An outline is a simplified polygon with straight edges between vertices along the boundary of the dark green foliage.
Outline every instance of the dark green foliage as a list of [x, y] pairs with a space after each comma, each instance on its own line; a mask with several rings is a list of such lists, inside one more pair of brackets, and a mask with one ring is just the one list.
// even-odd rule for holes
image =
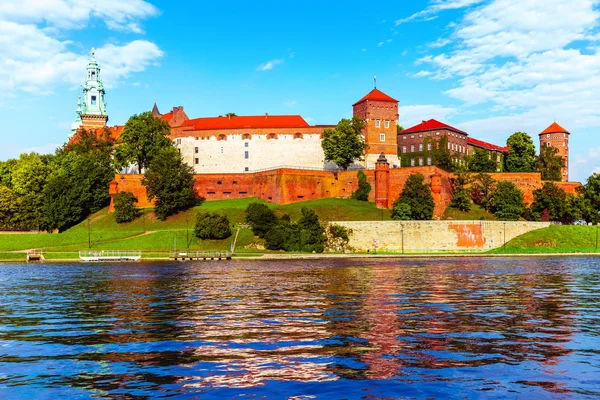
[[348, 231], [346, 227], [339, 225], [335, 224], [331, 224], [329, 227], [329, 235], [333, 238], [340, 238], [346, 241], [349, 241]]
[[302, 216], [297, 223], [290, 223], [288, 218], [282, 218], [277, 225], [273, 226], [269, 232], [265, 236], [266, 241], [265, 244], [266, 248], [272, 250], [298, 251], [305, 252], [313, 252], [320, 253], [324, 251], [326, 240], [324, 230], [319, 221], [317, 214], [312, 210], [304, 207], [302, 210]]
[[193, 188], [194, 183], [193, 172], [192, 168], [183, 162], [179, 153], [175, 148], [168, 146], [158, 151], [145, 174], [142, 183], [146, 187], [149, 200], [156, 199], [154, 210], [159, 219], [164, 220], [169, 216], [190, 208], [194, 206], [198, 200]]
[[366, 148], [362, 134], [364, 122], [360, 117], [355, 116], [351, 119], [342, 119], [334, 129], [325, 129], [323, 134], [322, 147], [327, 161], [331, 161], [346, 170], [353, 161], [362, 157]]
[[565, 162], [562, 156], [558, 155], [558, 149], [552, 146], [543, 146], [540, 152], [540, 156], [537, 163], [538, 169], [541, 173], [542, 180], [553, 181], [562, 181], [562, 170], [565, 165]]
[[533, 172], [536, 168], [536, 159], [535, 146], [532, 139], [527, 133], [521, 132], [516, 132], [507, 139], [507, 145], [509, 148], [505, 161], [506, 166], [505, 170], [508, 172]]
[[15, 195], [11, 189], [5, 186], [0, 186], [0, 229], [7, 230], [16, 228], [17, 214], [17, 207]]
[[141, 210], [134, 205], [138, 200], [134, 194], [129, 192], [119, 192], [114, 197], [115, 219], [117, 223], [127, 223], [133, 221], [141, 215]]
[[542, 213], [547, 212], [550, 221], [556, 221], [569, 224], [573, 222], [577, 218], [576, 211], [572, 208], [574, 204], [569, 195], [561, 188], [551, 182], [546, 182], [541, 189], [537, 189], [533, 191], [534, 200], [530, 207], [530, 211], [532, 218], [541, 219]]
[[371, 191], [371, 185], [367, 181], [366, 176], [363, 171], [359, 171], [357, 175], [358, 181], [358, 187], [356, 191], [352, 193], [352, 198], [357, 200], [364, 201], [368, 201], [369, 195]]
[[227, 216], [223, 216], [216, 213], [212, 213], [198, 213], [196, 219], [195, 227], [194, 228], [195, 236], [203, 240], [209, 239], [216, 240], [221, 240], [230, 237], [232, 233], [229, 220]]
[[496, 190], [496, 181], [489, 174], [481, 173], [474, 177], [475, 182], [471, 186], [471, 197], [474, 203], [483, 207], [486, 211], [490, 211], [491, 207], [491, 199]]
[[474, 152], [469, 162], [468, 167], [470, 171], [475, 172], [496, 172], [497, 168], [497, 164], [495, 160], [490, 157], [490, 152], [484, 149], [479, 148], [475, 148]]
[[598, 213], [600, 213], [600, 173], [593, 173], [588, 179], [582, 191], [582, 195], [589, 200], [592, 208]]
[[[410, 206], [412, 220], [431, 220], [433, 216], [434, 202], [432, 194], [429, 185], [423, 183], [424, 179], [423, 174], [411, 174], [407, 180], [399, 198], [395, 202], [393, 208], [396, 209], [396, 205], [400, 203], [406, 204]], [[392, 211], [392, 218], [394, 218], [394, 211]]]
[[411, 209], [410, 205], [396, 201], [393, 205], [392, 213], [391, 214], [391, 218], [395, 220], [411, 220], [412, 216]]
[[496, 183], [496, 189], [490, 198], [490, 208], [499, 220], [518, 221], [525, 211], [524, 199], [523, 192], [516, 187], [512, 182], [506, 181]]
[[259, 203], [251, 203], [246, 210], [246, 220], [251, 226], [253, 234], [261, 238], [265, 238], [266, 234], [277, 224], [277, 218], [274, 212], [266, 205]]
[[155, 118], [151, 112], [146, 112], [141, 114], [130, 117], [125, 126], [119, 138], [120, 143], [115, 153], [115, 161], [118, 168], [122, 168], [132, 163], [136, 163], [140, 174], [149, 167], [152, 162], [153, 158], [159, 154], [161, 149], [172, 146], [169, 137], [171, 129], [168, 123], [160, 118]]
[[465, 187], [461, 187], [454, 190], [451, 206], [460, 210], [461, 211], [466, 212], [470, 211], [471, 207], [471, 196], [469, 191]]
[[44, 188], [51, 170], [50, 162], [51, 158], [41, 156], [35, 153], [21, 154], [14, 166], [11, 172], [12, 189], [15, 196], [17, 212], [15, 221], [16, 227], [27, 229], [45, 229], [46, 223], [43, 207], [44, 203]]
[[12, 171], [17, 162], [14, 158], [6, 161], [0, 161], [0, 186], [4, 186], [8, 188], [12, 188]]

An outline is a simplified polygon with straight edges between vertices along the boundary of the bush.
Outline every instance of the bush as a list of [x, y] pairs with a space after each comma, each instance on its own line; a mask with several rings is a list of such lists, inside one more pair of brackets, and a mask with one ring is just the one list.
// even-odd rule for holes
[[232, 233], [229, 220], [227, 216], [222, 216], [215, 213], [198, 213], [197, 216], [194, 231], [196, 237], [203, 240], [207, 239], [220, 240], [230, 237]]
[[466, 212], [470, 211], [471, 207], [471, 196], [468, 190], [464, 187], [460, 187], [454, 192], [453, 197], [451, 204], [451, 207], [457, 208], [461, 211]]
[[252, 203], [247, 207], [245, 220], [251, 225], [253, 234], [261, 238], [265, 238], [267, 233], [277, 224], [277, 218], [274, 212], [266, 205], [259, 203]]
[[[526, 209], [524, 203], [524, 199], [523, 192], [516, 187], [516, 185], [508, 181], [498, 182], [497, 185], [496, 190], [491, 198], [492, 210], [496, 217], [502, 220], [517, 220], [525, 213]], [[529, 210], [528, 213], [529, 213], [534, 210]]]
[[128, 192], [119, 192], [114, 196], [115, 218], [116, 223], [127, 223], [133, 221], [141, 215], [141, 210], [134, 205], [138, 200], [136, 196], [132, 193]]
[[323, 252], [325, 248], [326, 238], [324, 230], [319, 221], [318, 216], [313, 210], [304, 207], [302, 210], [302, 216], [298, 222], [294, 224], [289, 222], [289, 218], [283, 218], [265, 234], [265, 245], [267, 249], [274, 250], [313, 252], [319, 253]]
[[430, 187], [423, 182], [424, 178], [423, 174], [412, 174], [408, 177], [401, 194], [398, 199], [394, 202], [393, 208], [396, 209], [398, 203], [404, 203], [410, 206], [410, 215], [412, 220], [431, 220], [433, 216], [433, 211], [435, 206]]
[[339, 238], [344, 240], [347, 241], [349, 240], [348, 231], [346, 227], [340, 225], [332, 224], [329, 227], [329, 235], [333, 238]]
[[363, 171], [359, 171], [357, 175], [358, 181], [358, 189], [352, 193], [352, 198], [357, 200], [364, 201], [368, 201], [368, 198], [371, 191], [371, 185], [367, 181], [366, 176]]
[[395, 202], [393, 206], [391, 217], [392, 219], [397, 220], [410, 220], [411, 218], [411, 206], [405, 203]]

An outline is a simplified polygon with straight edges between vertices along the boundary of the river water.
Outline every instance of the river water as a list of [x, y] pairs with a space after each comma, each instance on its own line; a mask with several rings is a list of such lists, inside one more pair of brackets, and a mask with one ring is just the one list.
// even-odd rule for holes
[[600, 396], [600, 258], [494, 259], [388, 260], [246, 261], [182, 263], [0, 265], [0, 399], [114, 398], [317, 399], [400, 398], [591, 398]]

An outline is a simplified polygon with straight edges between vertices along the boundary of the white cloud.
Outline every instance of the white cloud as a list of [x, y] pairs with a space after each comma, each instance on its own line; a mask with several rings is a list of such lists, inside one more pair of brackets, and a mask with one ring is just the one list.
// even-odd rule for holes
[[444, 47], [452, 42], [450, 41], [452, 40], [441, 38], [440, 38], [433, 42], [428, 44], [429, 47], [434, 48], [439, 48]]
[[297, 101], [295, 100], [288, 100], [290, 101], [285, 101], [283, 104], [288, 107], [295, 107], [297, 103]]
[[84, 28], [93, 17], [104, 21], [109, 29], [127, 31], [138, 33], [142, 32], [139, 20], [157, 15], [159, 11], [151, 4], [142, 0], [129, 0], [125, 1], [119, 0], [3, 0], [0, 4], [0, 19], [23, 23], [42, 23], [46, 25], [61, 28]]
[[412, 15], [406, 18], [396, 20], [395, 25], [417, 20], [426, 21], [431, 20], [436, 18], [435, 14], [445, 10], [459, 9], [472, 6], [480, 3], [484, 0], [433, 0], [427, 8]]
[[436, 119], [442, 121], [446, 120], [458, 111], [455, 108], [438, 105], [409, 105], [399, 107], [399, 122], [404, 128], [408, 128], [419, 123], [424, 119]]
[[417, 78], [426, 77], [432, 75], [432, 74], [430, 71], [422, 70], [410, 76]]
[[265, 71], [272, 70], [275, 66], [283, 63], [285, 61], [282, 59], [274, 59], [276, 60], [272, 60], [260, 65], [257, 67], [257, 71]]

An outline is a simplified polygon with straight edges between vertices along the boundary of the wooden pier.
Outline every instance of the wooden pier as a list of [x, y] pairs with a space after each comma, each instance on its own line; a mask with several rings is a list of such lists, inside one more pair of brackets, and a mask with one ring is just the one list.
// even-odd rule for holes
[[193, 261], [204, 260], [202, 261], [211, 260], [231, 260], [232, 256], [231, 252], [227, 251], [171, 251], [169, 254], [169, 258], [176, 261], [187, 261], [185, 260]]

